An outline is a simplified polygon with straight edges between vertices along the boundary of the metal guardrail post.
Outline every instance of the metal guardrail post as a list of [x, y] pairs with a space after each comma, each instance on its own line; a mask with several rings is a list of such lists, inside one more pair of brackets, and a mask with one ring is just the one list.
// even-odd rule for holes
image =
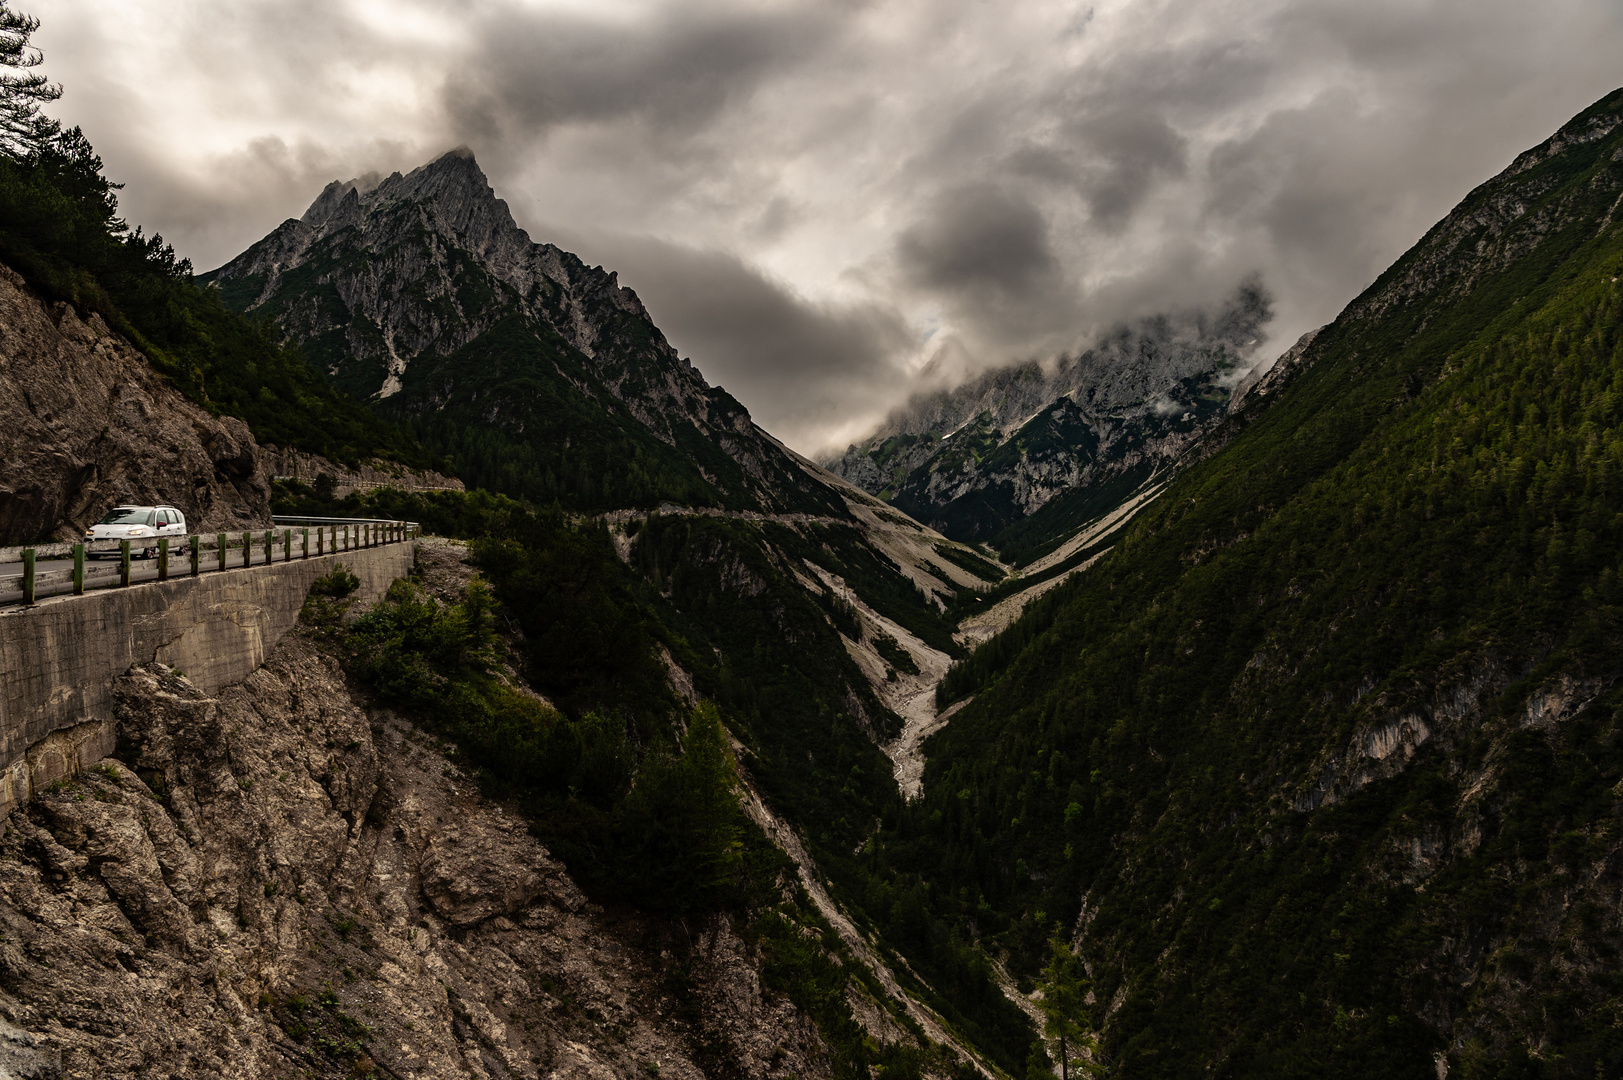
[[158, 581], [164, 581], [168, 580], [169, 548], [169, 537], [159, 537], [158, 542]]
[[73, 595], [83, 595], [85, 591], [85, 575], [86, 547], [83, 543], [74, 545], [73, 552]]
[[226, 569], [227, 561], [227, 536], [224, 532], [217, 534], [216, 550], [217, 560], [217, 568], [222, 571]]
[[302, 557], [307, 560], [310, 554], [309, 547], [309, 527], [302, 528], [302, 536], [303, 544]]
[[200, 573], [200, 537], [193, 535], [189, 538], [190, 569], [192, 577], [197, 577]]
[[252, 544], [253, 540], [251, 532], [245, 532], [243, 535], [244, 559], [243, 566], [247, 567], [251, 565], [251, 560]]
[[23, 573], [22, 578], [22, 585], [23, 603], [31, 605], [35, 602], [36, 582], [36, 553], [34, 548], [23, 549], [22, 556]]
[[130, 584], [131, 566], [131, 548], [130, 543], [127, 539], [120, 541], [120, 587], [126, 587]]

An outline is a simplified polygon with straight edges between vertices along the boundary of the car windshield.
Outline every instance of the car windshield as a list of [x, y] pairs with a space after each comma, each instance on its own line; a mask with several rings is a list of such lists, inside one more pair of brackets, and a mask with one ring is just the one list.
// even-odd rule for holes
[[114, 509], [101, 519], [97, 524], [110, 525], [124, 524], [129, 525], [150, 525], [153, 512], [148, 509], [124, 507]]

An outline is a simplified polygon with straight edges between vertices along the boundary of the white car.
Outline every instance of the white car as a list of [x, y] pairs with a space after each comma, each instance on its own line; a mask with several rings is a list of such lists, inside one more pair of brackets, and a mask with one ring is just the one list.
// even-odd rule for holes
[[[187, 536], [184, 514], [171, 506], [120, 506], [113, 509], [87, 531], [84, 538], [87, 545], [100, 541], [131, 541], [132, 549], [137, 549], [140, 557], [152, 557], [157, 553], [156, 539], [165, 536], [173, 538]], [[91, 558], [100, 553], [114, 554], [114, 551], [90, 552]]]

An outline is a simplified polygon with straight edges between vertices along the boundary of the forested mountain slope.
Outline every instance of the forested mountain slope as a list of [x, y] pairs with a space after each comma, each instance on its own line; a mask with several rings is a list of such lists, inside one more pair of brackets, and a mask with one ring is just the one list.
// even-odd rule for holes
[[888, 902], [952, 914], [1029, 975], [1051, 926], [1070, 932], [1089, 967], [1104, 1056], [1117, 1076], [1611, 1076], [1623, 1069], [1623, 987], [1616, 975], [1623, 938], [1623, 665], [1623, 146], [1623, 90], [1598, 102], [1468, 197], [1312, 341], [1285, 379], [1241, 408], [1210, 440], [1210, 457], [1180, 475], [1096, 567], [1056, 589], [946, 678], [941, 700], [973, 699], [930, 744], [924, 794], [871, 849], [893, 880]]
[[1054, 549], [1081, 526], [1109, 512], [1223, 418], [1233, 383], [1253, 359], [1272, 309], [1260, 286], [1248, 282], [1218, 312], [1190, 311], [1148, 318], [1117, 328], [1084, 351], [1046, 366], [1032, 363], [990, 371], [952, 390], [918, 396], [893, 413], [875, 433], [827, 464], [830, 470], [955, 539], [991, 542], [1007, 561], [1022, 566]]

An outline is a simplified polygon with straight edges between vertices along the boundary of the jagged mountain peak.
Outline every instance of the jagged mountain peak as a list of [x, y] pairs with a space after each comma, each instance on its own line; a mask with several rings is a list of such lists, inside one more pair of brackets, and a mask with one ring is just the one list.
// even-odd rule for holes
[[313, 239], [350, 227], [367, 228], [373, 213], [400, 204], [420, 206], [428, 215], [422, 223], [484, 259], [502, 266], [522, 258], [533, 241], [516, 223], [505, 200], [498, 198], [470, 148], [455, 148], [405, 174], [396, 171], [381, 179], [375, 172], [351, 180], [329, 182], [299, 220], [315, 231]]

